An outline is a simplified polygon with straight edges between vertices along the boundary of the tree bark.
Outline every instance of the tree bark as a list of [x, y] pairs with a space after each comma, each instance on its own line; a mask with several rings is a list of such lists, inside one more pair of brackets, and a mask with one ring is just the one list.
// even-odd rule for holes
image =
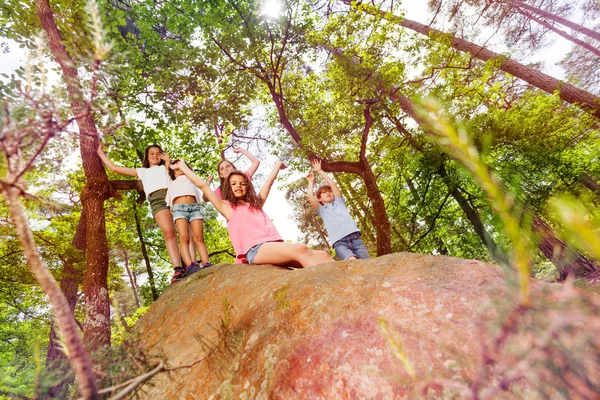
[[54, 18], [48, 0], [35, 0], [36, 10], [42, 26], [49, 38], [49, 47], [63, 74], [72, 111], [79, 128], [81, 157], [87, 182], [82, 193], [83, 212], [86, 216], [86, 266], [84, 274], [83, 286], [86, 308], [86, 321], [84, 329], [84, 341], [91, 351], [110, 344], [110, 307], [107, 282], [108, 264], [108, 249], [105, 226], [104, 201], [109, 195], [108, 179], [103, 165], [96, 153], [98, 142], [98, 134], [96, 126], [82, 92], [80, 82], [74, 61], [62, 42], [62, 37]]
[[571, 273], [578, 277], [585, 277], [600, 270], [597, 266], [580, 253], [571, 248], [566, 242], [557, 237], [551, 227], [547, 224], [538, 216], [532, 213], [533, 217], [532, 226], [532, 230], [536, 237], [539, 249], [556, 267], [559, 273], [559, 279], [563, 280]]
[[[82, 277], [81, 272], [76, 269], [71, 262], [63, 259], [63, 269], [60, 284], [60, 289], [69, 305], [71, 315], [74, 316], [74, 312], [78, 299], [78, 290]], [[46, 368], [55, 370], [64, 366], [59, 364], [59, 360], [65, 360], [66, 356], [58, 340], [55, 324], [53, 321], [50, 331], [50, 337], [45, 364]], [[51, 388], [48, 393], [49, 398], [67, 398], [66, 390], [73, 380], [68, 378], [67, 370], [61, 375], [66, 379]]]
[[595, 192], [600, 192], [600, 184], [588, 174], [583, 174], [580, 178], [581, 182], [589, 189]]
[[25, 211], [19, 199], [20, 189], [12, 185], [2, 184], [2, 194], [9, 208], [11, 216], [17, 228], [21, 244], [32, 273], [42, 289], [47, 294], [54, 313], [56, 322], [62, 334], [69, 352], [69, 360], [75, 372], [80, 392], [85, 399], [99, 399], [98, 392], [91, 362], [77, 331], [76, 324], [69, 304], [56, 282], [43, 262], [37, 249], [25, 215]]
[[[484, 61], [495, 59], [499, 61], [498, 68], [550, 94], [558, 91], [560, 99], [571, 104], [578, 104], [600, 119], [600, 98], [591, 93], [559, 80], [530, 67], [517, 62], [507, 57], [489, 50], [482, 46], [451, 35], [450, 44], [457, 50], [470, 53], [474, 57]], [[450, 35], [420, 23], [393, 15], [368, 4], [360, 4], [358, 8], [371, 15], [377, 16], [406, 28], [427, 36], [446, 36]]]

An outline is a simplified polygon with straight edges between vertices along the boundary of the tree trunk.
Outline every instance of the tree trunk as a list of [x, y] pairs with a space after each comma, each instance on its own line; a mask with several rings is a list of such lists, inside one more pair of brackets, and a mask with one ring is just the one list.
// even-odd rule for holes
[[381, 10], [376, 7], [361, 3], [358, 8], [371, 15], [377, 16], [406, 28], [427, 36], [451, 36], [450, 42], [453, 48], [470, 54], [474, 57], [484, 61], [495, 59], [500, 61], [498, 68], [550, 94], [558, 91], [560, 98], [564, 101], [571, 104], [578, 104], [600, 118], [600, 98], [591, 93], [576, 87], [566, 82], [556, 79], [537, 70], [517, 62], [507, 57], [494, 52], [476, 44], [429, 27], [417, 22], [399, 17]]
[[141, 249], [142, 253], [145, 263], [148, 274], [148, 281], [152, 292], [153, 300], [157, 300], [159, 296], [157, 290], [156, 285], [147, 250], [146, 245], [144, 238], [138, 213], [137, 208], [134, 203], [133, 208], [136, 226], [136, 230], [140, 241]]
[[[562, 277], [572, 271], [578, 276], [582, 276], [599, 270], [598, 266], [591, 262], [583, 255], [570, 247], [562, 240], [558, 238], [550, 226], [546, 225], [536, 214], [529, 212], [533, 217], [532, 231], [537, 237], [537, 243], [539, 251], [547, 257], [555, 266], [560, 273]], [[431, 134], [427, 128], [428, 123], [418, 116], [415, 110], [414, 105], [407, 97], [400, 94], [396, 91], [389, 97], [399, 104], [403, 111], [416, 121], [426, 133]], [[482, 232], [480, 236], [486, 242]], [[453, 189], [452, 195], [456, 199], [455, 194]], [[491, 249], [490, 254], [495, 258]], [[467, 211], [464, 207], [465, 214]]]
[[582, 174], [580, 178], [581, 182], [589, 189], [595, 192], [600, 192], [600, 184], [588, 174]]
[[[389, 221], [385, 209], [385, 205], [371, 168], [361, 151], [361, 158], [365, 158], [359, 162], [340, 162], [330, 163], [325, 161], [322, 165], [323, 172], [339, 172], [352, 173], [358, 175], [362, 178], [367, 190], [367, 194], [373, 205], [374, 217], [374, 223], [377, 233], [377, 256], [392, 253]], [[273, 85], [269, 82], [265, 82], [269, 89], [272, 98], [278, 111], [280, 121], [288, 133], [298, 146], [302, 147], [301, 137], [295, 130], [292, 124], [288, 119], [282, 99]], [[370, 126], [368, 120], [365, 129], [367, 133]]]
[[75, 63], [63, 44], [61, 35], [47, 0], [35, 0], [36, 9], [42, 26], [48, 36], [50, 50], [61, 68], [69, 97], [72, 111], [79, 128], [81, 157], [87, 182], [82, 194], [83, 212], [86, 216], [86, 266], [84, 274], [83, 286], [86, 308], [86, 321], [84, 329], [84, 341], [91, 351], [110, 344], [110, 307], [107, 282], [108, 264], [108, 250], [105, 227], [104, 202], [108, 195], [108, 179], [103, 165], [96, 153], [98, 142], [98, 133], [92, 116], [84, 99]]
[[[69, 306], [72, 317], [78, 300], [78, 289], [82, 277], [80, 272], [68, 260], [63, 260], [63, 269], [60, 284], [60, 288]], [[64, 366], [59, 361], [67, 358], [59, 343], [55, 325], [53, 321], [51, 326], [50, 337], [45, 365], [47, 369], [55, 370]], [[67, 371], [60, 375], [65, 379], [61, 383], [50, 388], [48, 394], [49, 398], [67, 398], [66, 390], [73, 380], [67, 379], [68, 375]]]
[[573, 273], [576, 277], [585, 277], [590, 274], [599, 271], [597, 266], [580, 253], [574, 250], [565, 242], [556, 236], [552, 228], [548, 225], [536, 214], [533, 214], [532, 231], [536, 237], [539, 249], [556, 267], [560, 275], [561, 280], [565, 279], [569, 273]]
[[124, 260], [126, 271], [128, 275], [133, 293], [137, 309], [141, 307], [137, 291], [138, 291], [136, 279], [129, 266], [129, 254], [124, 249], [122, 252]]
[[[596, 40], [600, 40], [600, 33], [573, 22], [557, 15], [535, 7], [529, 5], [521, 1], [517, 0], [501, 0], [504, 2], [512, 5], [518, 8], [522, 9], [527, 10], [541, 17], [554, 21], [575, 31], [585, 35]], [[525, 15], [522, 11], [521, 13]]]
[[506, 265], [511, 265], [504, 254], [498, 247], [485, 227], [476, 211], [464, 197], [456, 185], [449, 181], [449, 178], [443, 165], [437, 172], [442, 178], [442, 179], [450, 191], [450, 194], [459, 205], [463, 211], [479, 237], [488, 250], [492, 258], [499, 264]]
[[560, 36], [585, 49], [598, 56], [600, 56], [600, 49], [594, 47], [590, 44], [571, 35], [566, 32], [555, 27], [544, 20], [539, 19], [532, 15], [527, 15], [529, 19], [534, 21], [545, 28], [554, 32]]
[[42, 289], [47, 294], [55, 316], [55, 320], [62, 334], [69, 353], [69, 360], [75, 372], [80, 393], [85, 399], [95, 399], [99, 398], [91, 362], [77, 331], [76, 324], [69, 304], [56, 282], [43, 262], [37, 249], [25, 215], [25, 211], [19, 199], [20, 189], [15, 186], [4, 184], [1, 187], [3, 196], [9, 208], [11, 216], [17, 228], [21, 244], [32, 273]]

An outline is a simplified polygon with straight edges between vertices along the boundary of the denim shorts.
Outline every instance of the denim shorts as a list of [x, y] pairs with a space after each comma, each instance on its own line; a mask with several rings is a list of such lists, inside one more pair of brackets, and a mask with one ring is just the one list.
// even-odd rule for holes
[[353, 256], [359, 259], [366, 259], [371, 258], [361, 237], [360, 232], [357, 231], [346, 236], [334, 243], [333, 246], [337, 255], [341, 260], [345, 260]]
[[155, 216], [158, 212], [168, 208], [165, 200], [166, 194], [166, 189], [160, 189], [153, 192], [148, 196], [148, 199], [153, 216]]
[[270, 241], [261, 243], [250, 248], [245, 255], [245, 258], [248, 264], [254, 264], [254, 260], [256, 256], [259, 249], [263, 244], [273, 242], [282, 242], [282, 240], [277, 240], [275, 241]]
[[178, 219], [185, 219], [189, 222], [196, 220], [203, 220], [203, 207], [197, 203], [192, 204], [174, 204], [171, 211], [173, 216], [173, 220], [175, 221]]

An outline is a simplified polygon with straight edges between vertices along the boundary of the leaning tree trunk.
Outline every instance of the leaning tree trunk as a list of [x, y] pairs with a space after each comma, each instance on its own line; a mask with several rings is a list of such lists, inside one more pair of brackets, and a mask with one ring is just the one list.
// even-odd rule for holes
[[[78, 299], [78, 291], [81, 280], [81, 272], [76, 269], [72, 263], [67, 260], [63, 260], [63, 268], [61, 280], [59, 286], [69, 306], [71, 315], [74, 316], [74, 312]], [[48, 346], [45, 365], [47, 369], [55, 370], [58, 368], [63, 368], [61, 361], [67, 359], [59, 340], [56, 330], [57, 328], [53, 322], [50, 331], [50, 338]], [[49, 398], [63, 398], [67, 397], [66, 389], [72, 383], [72, 379], [68, 379], [69, 375], [66, 370], [60, 375], [65, 379], [58, 384], [50, 388], [48, 394]]]
[[572, 273], [578, 277], [584, 277], [598, 271], [598, 267], [580, 253], [571, 248], [566, 242], [557, 237], [551, 227], [547, 224], [538, 216], [533, 213], [532, 232], [535, 234], [539, 249], [556, 267], [560, 275], [561, 280], [565, 279], [568, 274]]
[[103, 165], [96, 153], [98, 142], [98, 134], [94, 120], [84, 99], [77, 70], [74, 61], [62, 42], [62, 37], [49, 4], [48, 0], [35, 0], [36, 10], [42, 26], [48, 36], [50, 50], [60, 66], [66, 85], [72, 111], [79, 128], [80, 148], [83, 166], [87, 182], [82, 194], [83, 212], [86, 216], [86, 265], [83, 282], [86, 310], [86, 321], [84, 329], [84, 341], [91, 351], [110, 344], [110, 306], [107, 281], [108, 265], [108, 249], [105, 226], [104, 201], [108, 196], [108, 179]]
[[600, 56], [600, 49], [597, 48], [586, 42], [575, 37], [564, 31], [557, 28], [543, 19], [540, 19], [532, 15], [529, 15], [528, 18], [534, 21], [545, 28], [554, 32], [560, 36], [585, 49], [598, 56]]
[[355, 7], [371, 15], [376, 16], [427, 36], [450, 36], [451, 46], [457, 50], [470, 53], [474, 57], [483, 61], [498, 60], [498, 68], [552, 95], [556, 90], [562, 100], [571, 104], [577, 104], [586, 109], [600, 119], [600, 98], [591, 93], [559, 80], [507, 57], [491, 51], [484, 47], [430, 27], [412, 20], [405, 19], [383, 11], [378, 8], [365, 3], [360, 3]]
[[21, 190], [15, 186], [2, 185], [2, 194], [9, 208], [11, 216], [19, 234], [21, 245], [32, 273], [42, 289], [46, 293], [55, 316], [55, 320], [63, 336], [65, 346], [69, 351], [69, 360], [75, 372], [80, 392], [85, 399], [94, 399], [98, 398], [96, 383], [91, 361], [79, 336], [70, 306], [56, 282], [43, 262], [36, 246], [25, 215], [25, 211], [20, 201], [19, 197]]
[[[597, 266], [580, 253], [573, 249], [565, 242], [556, 236], [555, 232], [535, 214], [530, 212], [533, 218], [532, 229], [532, 233], [536, 236], [536, 241], [539, 251], [547, 257], [555, 266], [562, 276], [572, 272], [578, 276], [584, 276], [600, 270]], [[417, 122], [422, 129], [430, 135], [434, 135], [427, 129], [428, 123], [418, 116], [416, 112], [415, 107], [411, 100], [396, 91], [392, 91], [390, 98], [399, 105], [404, 112]]]
[[585, 35], [589, 37], [600, 41], [600, 33], [573, 22], [567, 19], [546, 11], [527, 4], [521, 1], [517, 0], [501, 0], [501, 1], [512, 5], [520, 9], [526, 10], [546, 19], [554, 21], [575, 31]]

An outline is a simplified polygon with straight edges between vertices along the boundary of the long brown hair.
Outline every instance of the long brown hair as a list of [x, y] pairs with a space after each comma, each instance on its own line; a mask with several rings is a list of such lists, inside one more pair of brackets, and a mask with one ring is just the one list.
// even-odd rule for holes
[[[237, 170], [233, 170], [229, 175], [221, 186], [222, 195], [223, 199], [229, 202], [234, 208], [244, 202], [249, 203], [250, 207], [253, 207], [261, 210], [264, 202], [257, 194], [253, 185], [249, 180], [246, 174]], [[246, 184], [246, 194], [244, 198], [240, 199], [236, 198], [231, 187], [230, 182], [231, 177], [235, 175], [242, 176]]]
[[[148, 159], [148, 154], [150, 149], [153, 148], [158, 148], [162, 153], [163, 151], [163, 150], [160, 146], [156, 144], [152, 144], [145, 148], [144, 155], [142, 165], [145, 168], [150, 168], [150, 165]], [[165, 161], [161, 159], [159, 165], [164, 165]]]
[[220, 174], [220, 165], [226, 162], [230, 164], [234, 170], [234, 171], [238, 171], [234, 168], [236, 168], [233, 163], [227, 160], [221, 160], [223, 161], [219, 162], [217, 170], [217, 176], [219, 176], [220, 182], [221, 187], [222, 187], [227, 177], [221, 177]]

